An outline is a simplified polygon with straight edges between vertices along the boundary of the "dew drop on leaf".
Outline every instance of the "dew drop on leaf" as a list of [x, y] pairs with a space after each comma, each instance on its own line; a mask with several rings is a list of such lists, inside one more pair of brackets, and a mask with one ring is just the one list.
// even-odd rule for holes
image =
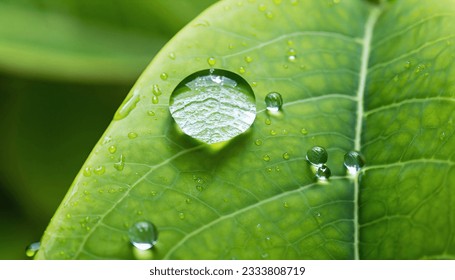
[[346, 167], [349, 174], [353, 175], [357, 174], [360, 169], [364, 166], [364, 161], [363, 157], [359, 152], [355, 151], [350, 151], [344, 155], [344, 166]]
[[173, 118], [180, 128], [184, 133], [205, 143], [210, 144], [226, 141], [231, 139], [246, 131], [252, 124], [256, 116], [255, 96], [251, 87], [243, 78], [236, 74], [228, 71], [216, 69], [207, 69], [193, 74], [184, 79], [174, 90], [171, 96], [169, 109]]
[[262, 145], [262, 140], [260, 139], [256, 139], [255, 141], [255, 145], [258, 146]]
[[129, 131], [128, 136], [129, 139], [133, 139], [137, 137], [138, 135], [138, 134], [134, 132], [130, 132]]
[[111, 153], [112, 154], [116, 152], [117, 149], [115, 145], [111, 145], [111, 147], [110, 145], [108, 149], [109, 153]]
[[160, 77], [163, 81], [168, 79], [168, 74], [164, 72], [160, 74]]
[[152, 93], [156, 96], [160, 96], [162, 94], [161, 90], [157, 84], [154, 84], [152, 87]]
[[253, 59], [251, 56], [247, 56], [244, 58], [245, 62], [250, 63], [254, 60]]
[[326, 150], [322, 147], [318, 146], [315, 146], [310, 149], [307, 152], [306, 159], [313, 165], [321, 167], [325, 162], [326, 163], [328, 159], [328, 155]]
[[84, 167], [83, 174], [85, 177], [90, 177], [91, 175], [91, 169], [90, 167], [86, 167], [85, 169]]
[[26, 247], [25, 252], [26, 256], [30, 258], [33, 258], [36, 254], [40, 248], [40, 242], [36, 242], [32, 243]]
[[283, 104], [283, 100], [281, 94], [277, 92], [271, 92], [266, 95], [265, 100], [267, 110], [271, 112], [278, 112], [281, 108]]
[[124, 168], [125, 162], [125, 158], [122, 153], [122, 155], [120, 155], [119, 160], [118, 162], [114, 163], [114, 168], [119, 171], [122, 171]]
[[331, 175], [331, 170], [324, 164], [318, 168], [316, 172], [316, 176], [319, 180], [324, 181], [328, 180]]
[[304, 128], [303, 127], [300, 131], [303, 135], [307, 135], [308, 134], [308, 130]]
[[216, 63], [216, 59], [212, 57], [211, 57], [207, 59], [207, 63], [211, 66], [214, 66]]
[[154, 224], [148, 221], [139, 221], [130, 227], [128, 231], [128, 237], [131, 243], [135, 247], [140, 250], [147, 250], [153, 247], [157, 243], [158, 232]]
[[293, 48], [289, 48], [287, 52], [287, 55], [288, 61], [293, 62], [295, 61], [297, 57], [296, 54], [296, 50]]
[[136, 106], [140, 99], [139, 95], [135, 93], [131, 96], [127, 98], [115, 114], [114, 116], [114, 120], [120, 120], [124, 118], [129, 115], [129, 114]]
[[94, 169], [94, 173], [98, 175], [101, 175], [105, 173], [105, 167], [102, 165], [99, 166]]
[[271, 158], [270, 157], [270, 156], [267, 154], [263, 156], [263, 160], [268, 162], [268, 160], [269, 162]]
[[287, 160], [291, 157], [290, 156], [288, 152], [284, 152], [286, 153], [283, 153], [283, 159]]

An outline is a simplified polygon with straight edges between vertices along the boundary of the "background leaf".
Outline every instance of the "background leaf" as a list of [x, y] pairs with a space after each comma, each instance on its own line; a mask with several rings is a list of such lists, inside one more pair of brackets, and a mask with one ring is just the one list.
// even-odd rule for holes
[[[380, 6], [367, 1], [223, 1], [200, 15], [165, 46], [139, 79], [118, 111], [116, 117], [90, 155], [43, 236], [38, 258], [135, 258], [127, 236], [128, 228], [141, 219], [155, 223], [159, 233], [158, 242], [151, 252], [154, 259], [344, 259], [359, 258], [380, 259], [453, 258], [455, 249], [453, 204], [454, 166], [453, 45], [454, 2], [449, 0], [429, 3], [415, 0], [384, 2]], [[239, 73], [254, 87], [258, 113], [251, 130], [221, 147], [211, 148], [179, 133], [168, 111], [168, 101], [173, 88], [188, 75], [211, 66]], [[328, 184], [319, 183], [305, 158], [307, 150], [316, 145], [326, 147], [329, 154], [328, 164], [333, 174]], [[362, 170], [358, 181], [347, 176], [343, 163], [343, 155], [350, 150], [361, 150], [368, 164]], [[280, 92], [284, 100], [282, 115], [271, 115], [265, 109], [264, 96], [271, 91]], [[159, 87], [163, 95], [153, 95], [153, 87]], [[121, 160], [125, 167], [119, 171], [114, 165]]]

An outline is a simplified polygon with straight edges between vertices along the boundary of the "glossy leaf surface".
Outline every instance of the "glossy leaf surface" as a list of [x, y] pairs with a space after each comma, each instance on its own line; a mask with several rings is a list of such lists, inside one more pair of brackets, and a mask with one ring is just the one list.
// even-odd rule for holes
[[[99, 143], [95, 147], [46, 231], [37, 258], [135, 258], [127, 234], [129, 227], [139, 220], [148, 220], [156, 226], [159, 236], [151, 257], [158, 259], [390, 259], [453, 258], [455, 254], [454, 169], [454, 44], [455, 2], [450, 0], [429, 2], [412, 0], [384, 2], [380, 5], [358, 0], [332, 1], [276, 1], [222, 1], [199, 16], [165, 46], [138, 80]], [[169, 112], [169, 98], [176, 85], [189, 74], [212, 67], [238, 73], [252, 86], [256, 97], [257, 115], [252, 127], [245, 133], [220, 146], [202, 144], [179, 132]], [[327, 164], [332, 175], [327, 183], [318, 182], [305, 154], [312, 146], [323, 146], [328, 152]], [[346, 152], [359, 150], [365, 159], [365, 165], [360, 171], [358, 180], [347, 175], [343, 162]], [[281, 93], [283, 104], [279, 114], [270, 114], [263, 99], [271, 91]]]

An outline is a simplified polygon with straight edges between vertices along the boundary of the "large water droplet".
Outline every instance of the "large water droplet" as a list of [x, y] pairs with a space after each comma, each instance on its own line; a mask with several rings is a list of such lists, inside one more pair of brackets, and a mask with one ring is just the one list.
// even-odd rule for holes
[[331, 175], [331, 170], [324, 164], [318, 168], [316, 172], [316, 177], [320, 180], [324, 181], [328, 180]]
[[265, 100], [266, 106], [268, 111], [273, 112], [278, 112], [281, 108], [283, 104], [283, 100], [281, 94], [277, 92], [270, 92], [270, 93], [266, 95]]
[[153, 247], [157, 243], [158, 232], [154, 224], [148, 221], [141, 221], [136, 223], [129, 228], [128, 235], [130, 241], [132, 245], [133, 245], [140, 250], [147, 250]]
[[364, 166], [364, 159], [362, 155], [359, 152], [355, 151], [350, 151], [344, 155], [344, 166], [346, 167], [349, 174], [353, 175], [357, 174], [360, 169]]
[[252, 124], [256, 116], [255, 96], [250, 86], [243, 78], [236, 74], [228, 71], [216, 69], [210, 69], [197, 72], [184, 79], [175, 89], [171, 96], [169, 109], [175, 121], [183, 132], [192, 137], [209, 144], [226, 141], [246, 131]]
[[32, 258], [34, 257], [40, 248], [40, 242], [35, 242], [33, 243], [32, 243], [26, 247], [25, 252], [26, 256]]
[[312, 165], [319, 166], [319, 167], [326, 163], [328, 159], [328, 155], [326, 150], [322, 147], [318, 146], [315, 146], [310, 149], [307, 152], [306, 158]]

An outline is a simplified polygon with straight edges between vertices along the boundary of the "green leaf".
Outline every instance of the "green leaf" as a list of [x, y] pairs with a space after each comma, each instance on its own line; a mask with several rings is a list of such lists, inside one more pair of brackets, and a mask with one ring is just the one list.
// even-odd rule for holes
[[[135, 252], [129, 243], [128, 230], [134, 223], [144, 220], [152, 222], [160, 233], [150, 257], [161, 259], [388, 259], [453, 258], [455, 254], [455, 217], [453, 209], [455, 179], [454, 164], [454, 40], [455, 2], [450, 0], [428, 2], [413, 0], [384, 2], [380, 5], [361, 0], [341, 1], [227, 1], [219, 3], [200, 15], [165, 46], [142, 75], [117, 113], [116, 117], [90, 155], [44, 234], [38, 258], [134, 258]], [[169, 98], [174, 88], [188, 75], [211, 66], [239, 73], [253, 88], [256, 98], [257, 116], [250, 130], [222, 146], [213, 147], [196, 141], [180, 132], [169, 113]], [[306, 151], [314, 146], [325, 146], [332, 175], [327, 183], [317, 182], [312, 168], [306, 159]], [[366, 159], [358, 177], [347, 176], [343, 164], [344, 154], [353, 150], [359, 150]], [[268, 114], [263, 98], [271, 91], [280, 93], [284, 99], [281, 114]], [[153, 95], [153, 88], [158, 87], [163, 95]], [[115, 168], [116, 163], [123, 163], [121, 171]]]

